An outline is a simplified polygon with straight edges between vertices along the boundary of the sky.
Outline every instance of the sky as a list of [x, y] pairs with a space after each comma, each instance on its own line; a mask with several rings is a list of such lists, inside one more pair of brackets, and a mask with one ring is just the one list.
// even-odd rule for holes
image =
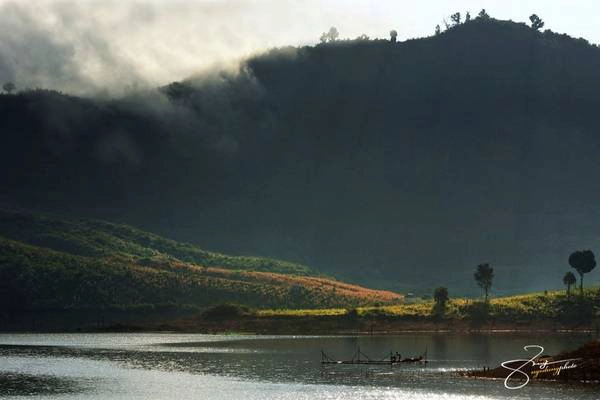
[[354, 38], [364, 33], [371, 37], [388, 37], [389, 30], [396, 29], [399, 40], [432, 35], [435, 26], [458, 10], [464, 15], [469, 10], [474, 17], [483, 7], [494, 18], [527, 21], [530, 14], [536, 13], [546, 22], [546, 27], [554, 31], [588, 39], [591, 43], [600, 43], [600, 25], [596, 24], [593, 16], [600, 14], [600, 3], [589, 0], [532, 0], [528, 1], [488, 0], [444, 1], [440, 0], [400, 1], [314, 0], [169, 0], [104, 0], [60, 0], [0, 0], [0, 82], [12, 81], [21, 89], [41, 87], [56, 89], [75, 94], [120, 94], [139, 87], [161, 85], [215, 68], [232, 68], [243, 58], [272, 47], [317, 43], [320, 34], [335, 25], [343, 38]]

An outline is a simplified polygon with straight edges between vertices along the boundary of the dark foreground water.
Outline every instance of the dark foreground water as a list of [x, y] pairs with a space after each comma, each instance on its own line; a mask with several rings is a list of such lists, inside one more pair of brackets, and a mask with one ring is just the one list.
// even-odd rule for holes
[[[416, 334], [379, 337], [352, 337], [260, 336], [138, 333], [132, 334], [0, 334], [0, 397], [27, 396], [31, 398], [72, 399], [243, 399], [513, 399], [600, 399], [600, 385], [535, 383], [518, 390], [507, 390], [501, 380], [480, 380], [461, 378], [454, 372], [460, 369], [499, 365], [501, 361], [527, 357], [523, 345], [536, 344], [544, 346], [548, 355], [574, 348], [592, 338], [588, 336], [566, 335], [486, 335]], [[417, 355], [427, 349], [429, 362], [427, 366], [408, 365], [388, 366], [320, 365], [320, 349], [336, 359], [350, 358], [358, 346], [371, 358], [383, 358], [391, 350], [401, 352], [403, 356]]]

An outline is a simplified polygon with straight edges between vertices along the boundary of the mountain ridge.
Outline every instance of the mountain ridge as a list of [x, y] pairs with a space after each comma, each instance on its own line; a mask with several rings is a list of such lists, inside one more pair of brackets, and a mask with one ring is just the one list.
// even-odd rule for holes
[[490, 262], [495, 268], [499, 295], [560, 286], [571, 250], [595, 247], [600, 236], [594, 199], [599, 193], [597, 152], [600, 148], [596, 111], [600, 103], [600, 49], [584, 41], [506, 21], [476, 19], [436, 36], [394, 43], [383, 41], [351, 41], [291, 49], [278, 49], [246, 60], [239, 72], [208, 75], [114, 101], [84, 100], [41, 91], [0, 97], [0, 128], [4, 133], [0, 156], [2, 176], [0, 203], [124, 222], [224, 252], [261, 254], [291, 260], [355, 282], [384, 284], [393, 290], [427, 292], [438, 285], [448, 285], [453, 292], [470, 295], [478, 291], [469, 273], [481, 262]]

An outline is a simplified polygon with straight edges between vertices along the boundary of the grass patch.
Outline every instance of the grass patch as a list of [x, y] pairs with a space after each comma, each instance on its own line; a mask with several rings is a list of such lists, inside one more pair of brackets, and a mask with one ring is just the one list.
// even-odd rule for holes
[[258, 310], [256, 313], [257, 316], [262, 317], [316, 317], [335, 316], [346, 315], [348, 312], [348, 310], [343, 308], [328, 308], [324, 309], [276, 309]]
[[[451, 299], [447, 304], [445, 318], [458, 319], [466, 319], [487, 317], [510, 320], [545, 318], [576, 319], [591, 318], [600, 314], [600, 288], [587, 288], [582, 299], [577, 293], [567, 297], [565, 290], [542, 292], [501, 297], [491, 299], [489, 304], [486, 308], [482, 301], [463, 298]], [[305, 317], [318, 317], [352, 315], [361, 318], [391, 317], [396, 318], [432, 318], [433, 300], [416, 303], [357, 307], [351, 310], [342, 308], [310, 309], [272, 309], [258, 311], [256, 315], [260, 317], [277, 317], [282, 316]]]
[[231, 256], [206, 251], [189, 244], [175, 242], [128, 226], [99, 221], [62, 218], [40, 214], [31, 214], [0, 209], [0, 303], [5, 304], [4, 312], [11, 319], [30, 311], [121, 308], [133, 314], [160, 309], [166, 304], [172, 304], [172, 309], [203, 308], [225, 303], [236, 303], [258, 308], [314, 309], [318, 308], [351, 307], [375, 303], [390, 304], [402, 301], [402, 295], [387, 291], [370, 289], [325, 277], [302, 265], [267, 258]]

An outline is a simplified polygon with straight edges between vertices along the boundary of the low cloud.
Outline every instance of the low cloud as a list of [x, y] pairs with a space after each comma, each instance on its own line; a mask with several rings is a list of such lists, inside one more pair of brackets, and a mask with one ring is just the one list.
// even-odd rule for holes
[[172, 2], [150, 1], [143, 2], [125, 1], [54, 1], [18, 2], [11, 0], [0, 1], [0, 82], [14, 81], [19, 89], [38, 88], [49, 88], [76, 94], [122, 94], [145, 87], [162, 85], [194, 75], [213, 67], [224, 68], [247, 56], [271, 46], [285, 43], [291, 36], [272, 34], [278, 27], [265, 22], [276, 14], [278, 6], [273, 2], [242, 2], [182, 1]]

